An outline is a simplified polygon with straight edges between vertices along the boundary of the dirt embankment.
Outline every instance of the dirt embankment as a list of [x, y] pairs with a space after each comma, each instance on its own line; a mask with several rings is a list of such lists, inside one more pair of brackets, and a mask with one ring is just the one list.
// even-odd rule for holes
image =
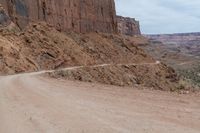
[[[116, 85], [125, 86], [144, 85], [148, 87], [153, 87], [154, 89], [169, 90], [173, 90], [177, 88], [178, 79], [174, 71], [163, 64], [150, 65], [147, 63], [155, 63], [156, 61], [137, 46], [141, 39], [128, 38], [118, 35], [96, 33], [80, 34], [72, 32], [66, 33], [59, 32], [51, 26], [44, 23], [39, 23], [35, 24], [32, 24], [23, 31], [20, 31], [14, 27], [7, 29], [2, 29], [0, 33], [0, 74], [10, 74], [28, 72], [33, 71], [50, 70], [76, 66], [91, 66], [105, 64], [111, 64], [110, 66], [98, 67], [94, 68], [88, 67], [65, 72], [61, 71], [54, 73], [52, 77], [60, 77], [69, 79], [93, 82], [97, 82]], [[115, 65], [117, 64], [121, 64], [121, 66]], [[135, 65], [128, 65], [130, 64], [137, 64]], [[142, 65], [136, 65], [138, 64], [144, 64]]]
[[66, 33], [62, 33], [58, 31], [52, 27], [44, 23], [30, 25], [25, 31], [19, 31], [14, 28], [10, 29], [5, 29], [1, 30], [0, 35], [0, 66], [1, 74], [8, 74], [24, 72], [31, 71], [36, 71], [46, 69], [54, 69], [71, 66], [86, 65], [90, 65], [108, 63], [126, 63], [155, 62], [151, 57], [146, 55], [142, 50], [138, 48], [129, 41], [118, 35], [104, 34], [92, 33], [88, 34]]
[[141, 85], [149, 88], [163, 90], [169, 90], [173, 91], [173, 90], [177, 89], [177, 85], [178, 81], [177, 76], [173, 70], [173, 69], [169, 68], [163, 64], [157, 63], [147, 63], [143, 64], [134, 64], [120, 65], [122, 64], [96, 66], [92, 67], [82, 67], [77, 69], [65, 70], [56, 71], [52, 73], [49, 73], [50, 76], [56, 78], [61, 78], [69, 80], [77, 80], [87, 82], [94, 82], [112, 85], [123, 86], [132, 86], [130, 87]]

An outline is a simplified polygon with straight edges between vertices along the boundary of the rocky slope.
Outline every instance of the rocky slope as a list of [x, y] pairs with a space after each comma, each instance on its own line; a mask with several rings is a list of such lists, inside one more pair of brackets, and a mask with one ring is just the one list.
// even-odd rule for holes
[[12, 73], [30, 71], [40, 70], [47, 69], [55, 69], [60, 67], [64, 67], [78, 65], [87, 65], [109, 63], [125, 63], [150, 62], [154, 62], [153, 58], [146, 55], [142, 50], [137, 48], [131, 41], [126, 40], [122, 37], [118, 35], [106, 34], [91, 33], [87, 34], [81, 34], [72, 32], [66, 33], [59, 32], [59, 31], [45, 23], [36, 23], [38, 24], [33, 24], [28, 27], [23, 31], [19, 31], [16, 27], [8, 28], [8, 27], [1, 29], [0, 34], [1, 69], [6, 70], [0, 73]]
[[[177, 88], [178, 79], [174, 71], [163, 64], [148, 65], [156, 62], [153, 58], [137, 47], [135, 43], [127, 38], [119, 35], [94, 33], [84, 34], [72, 33], [74, 32], [63, 33], [45, 23], [30, 24], [24, 31], [21, 31], [14, 26], [10, 28], [4, 28], [0, 30], [0, 70], [1, 74], [10, 74], [43, 70], [52, 69], [58, 69], [73, 66], [89, 66], [101, 64], [111, 64], [111, 67], [102, 67], [94, 69], [85, 69], [72, 72], [72, 75], [67, 75], [63, 73], [65, 76], [63, 77], [61, 73], [55, 73], [54, 77], [60, 77], [66, 78], [74, 76], [71, 79], [86, 81], [98, 82], [102, 83], [127, 86], [142, 85], [156, 89], [167, 90], [173, 90]], [[122, 64], [122, 66], [115, 66], [118, 64]], [[136, 64], [144, 64], [139, 66]], [[89, 74], [91, 76], [84, 77]], [[130, 65], [134, 63], [135, 65]]]

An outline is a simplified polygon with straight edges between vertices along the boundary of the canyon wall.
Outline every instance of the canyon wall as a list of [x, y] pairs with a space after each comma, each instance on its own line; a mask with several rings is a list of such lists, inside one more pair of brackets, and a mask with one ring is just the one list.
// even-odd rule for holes
[[140, 21], [137, 21], [133, 18], [118, 16], [117, 15], [117, 19], [118, 31], [119, 33], [131, 36], [136, 35], [141, 35], [140, 27], [139, 22]]
[[36, 21], [45, 21], [50, 24], [54, 26], [61, 31], [67, 31], [71, 30], [83, 33], [96, 31], [110, 33], [117, 33], [117, 27], [116, 16], [115, 5], [114, 0], [0, 0], [0, 3], [9, 15], [12, 21], [16, 23], [19, 27], [23, 29], [29, 22]]

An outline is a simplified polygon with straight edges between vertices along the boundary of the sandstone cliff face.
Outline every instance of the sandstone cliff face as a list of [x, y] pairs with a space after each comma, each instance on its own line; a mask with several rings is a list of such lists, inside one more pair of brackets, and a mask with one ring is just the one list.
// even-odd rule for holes
[[124, 17], [120, 16], [117, 16], [117, 20], [118, 30], [119, 33], [131, 36], [136, 35], [141, 35], [140, 27], [139, 22], [140, 21], [137, 21], [133, 18]]
[[116, 18], [115, 5], [114, 0], [0, 0], [0, 4], [5, 8], [10, 17], [20, 28], [24, 28], [29, 22], [34, 21], [39, 21], [37, 20], [45, 21], [50, 24], [54, 26], [59, 30], [64, 31], [71, 30], [84, 33], [86, 32], [97, 31], [109, 33], [117, 33], [117, 27]]

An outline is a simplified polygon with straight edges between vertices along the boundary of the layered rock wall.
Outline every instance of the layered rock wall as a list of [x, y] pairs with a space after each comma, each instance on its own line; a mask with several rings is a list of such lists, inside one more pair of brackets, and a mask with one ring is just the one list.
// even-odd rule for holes
[[39, 21], [37, 20], [45, 21], [50, 24], [54, 26], [59, 30], [64, 31], [71, 30], [84, 33], [86, 32], [97, 31], [109, 33], [116, 33], [117, 31], [116, 15], [115, 6], [114, 0], [0, 0], [0, 4], [5, 8], [10, 17], [20, 28], [24, 28], [29, 22], [34, 21]]
[[117, 16], [117, 20], [118, 30], [119, 33], [131, 36], [136, 35], [141, 35], [140, 26], [139, 21], [137, 21], [133, 18], [124, 17], [120, 16]]

